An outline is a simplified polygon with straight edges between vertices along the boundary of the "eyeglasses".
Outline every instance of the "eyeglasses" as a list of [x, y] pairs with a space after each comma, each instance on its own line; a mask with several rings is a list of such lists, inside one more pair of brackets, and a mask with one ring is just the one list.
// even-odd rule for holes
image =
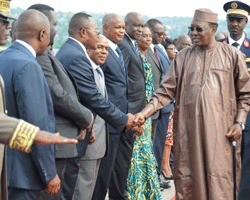
[[162, 33], [154, 31], [152, 31], [160, 36], [165, 36], [167, 34], [163, 33]]
[[84, 27], [80, 29], [81, 32], [82, 29], [86, 29], [94, 32], [98, 35], [100, 35], [100, 32], [101, 31], [88, 28], [84, 28]]
[[210, 26], [206, 28], [196, 27], [188, 27], [188, 28], [192, 33], [195, 29], [197, 32], [201, 32], [200, 33], [205, 31], [210, 28], [212, 28]]

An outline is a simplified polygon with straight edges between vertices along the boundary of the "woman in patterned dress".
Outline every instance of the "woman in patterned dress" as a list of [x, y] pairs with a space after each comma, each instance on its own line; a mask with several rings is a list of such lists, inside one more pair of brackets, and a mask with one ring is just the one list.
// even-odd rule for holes
[[[157, 200], [161, 199], [160, 187], [157, 174], [156, 167], [157, 166], [153, 151], [153, 147], [151, 138], [152, 128], [152, 121], [150, 117], [144, 124], [144, 131], [142, 136], [136, 136], [131, 162], [131, 164], [127, 180], [127, 187], [128, 199], [133, 200]], [[138, 42], [139, 53], [143, 62], [144, 69], [145, 73], [146, 95], [146, 102], [148, 103], [151, 97], [154, 92], [153, 81], [153, 70], [150, 64], [147, 60], [145, 56], [145, 52], [150, 46], [152, 42], [151, 30], [147, 27], [143, 27], [142, 31], [142, 35]]]

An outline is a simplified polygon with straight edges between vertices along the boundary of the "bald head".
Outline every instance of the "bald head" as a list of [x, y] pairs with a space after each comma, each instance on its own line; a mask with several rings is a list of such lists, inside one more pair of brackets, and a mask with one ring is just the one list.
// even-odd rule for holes
[[25, 41], [35, 37], [37, 37], [37, 36], [41, 30], [49, 31], [50, 27], [48, 19], [44, 14], [38, 11], [34, 10], [26, 10], [20, 15], [17, 21], [17, 39], [20, 39]]
[[17, 26], [17, 38], [26, 42], [32, 46], [38, 55], [42, 55], [44, 52], [50, 41], [50, 25], [47, 17], [42, 13], [38, 11], [34, 10], [25, 10], [19, 17], [17, 21], [16, 28]]
[[226, 38], [225, 37], [223, 33], [218, 33], [216, 34], [215, 35], [215, 40], [218, 40]]
[[182, 36], [181, 34], [178, 38], [176, 42], [176, 47], [178, 51], [179, 51], [191, 45], [191, 40], [189, 36], [184, 34]]
[[76, 13], [71, 19], [69, 23], [69, 27], [68, 32], [70, 36], [74, 36], [79, 33], [80, 29], [84, 27], [89, 27], [90, 24], [93, 19], [92, 20], [92, 16], [85, 13], [79, 12], [80, 13]]
[[107, 25], [108, 26], [112, 23], [116, 22], [118, 20], [124, 20], [118, 15], [113, 13], [109, 13], [109, 14], [104, 15], [102, 22], [102, 25]]
[[138, 19], [139, 17], [139, 19], [144, 21], [144, 20], [141, 14], [136, 12], [128, 12], [130, 13], [126, 13], [128, 14], [126, 15], [124, 20], [125, 24], [130, 23], [132, 22], [130, 21], [133, 21], [136, 17]]

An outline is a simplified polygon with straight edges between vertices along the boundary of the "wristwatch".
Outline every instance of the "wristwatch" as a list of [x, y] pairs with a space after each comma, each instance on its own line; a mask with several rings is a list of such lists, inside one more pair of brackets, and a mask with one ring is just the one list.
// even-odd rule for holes
[[242, 123], [237, 121], [234, 123], [237, 123], [241, 125], [243, 131], [245, 129], [245, 125]]

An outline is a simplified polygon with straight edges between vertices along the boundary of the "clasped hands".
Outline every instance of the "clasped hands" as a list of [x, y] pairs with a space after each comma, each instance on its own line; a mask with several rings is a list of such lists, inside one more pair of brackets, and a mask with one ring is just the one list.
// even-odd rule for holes
[[128, 120], [126, 126], [126, 130], [131, 130], [135, 132], [137, 136], [141, 136], [143, 132], [144, 127], [143, 125], [145, 121], [145, 118], [143, 114], [142, 113], [138, 113], [134, 115], [130, 113], [126, 114], [128, 115]]

